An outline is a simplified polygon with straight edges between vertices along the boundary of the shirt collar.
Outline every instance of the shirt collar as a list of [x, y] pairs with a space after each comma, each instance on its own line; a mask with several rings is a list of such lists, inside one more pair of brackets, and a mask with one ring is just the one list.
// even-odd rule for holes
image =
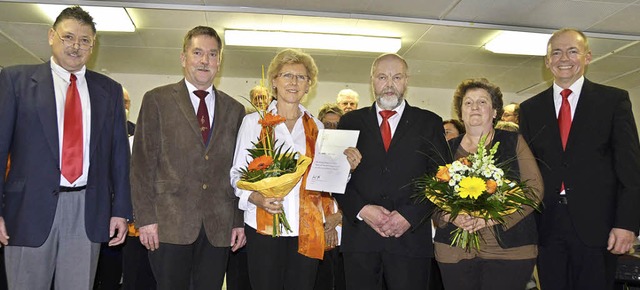
[[[52, 72], [67, 82], [70, 82], [70, 78], [71, 72], [68, 71], [59, 65], [54, 61], [53, 56], [52, 58], [51, 56], [50, 61]], [[83, 66], [78, 72], [72, 73], [76, 76], [78, 81], [80, 81], [84, 80], [84, 78], [86, 71], [86, 66]]]

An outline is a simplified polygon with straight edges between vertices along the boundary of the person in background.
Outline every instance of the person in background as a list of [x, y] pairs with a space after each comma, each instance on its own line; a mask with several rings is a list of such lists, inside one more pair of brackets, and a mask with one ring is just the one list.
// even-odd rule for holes
[[[94, 290], [115, 290], [120, 289], [123, 278], [123, 248], [129, 244], [129, 236], [128, 234], [124, 244], [112, 247], [109, 247], [108, 243], [102, 243], [101, 246], [95, 280], [93, 287]], [[130, 104], [130, 98], [127, 90], [123, 86], [123, 98], [125, 110], [125, 116], [127, 120], [127, 133], [129, 137], [133, 136], [135, 129], [135, 124], [128, 120]], [[133, 221], [131, 220], [128, 227], [131, 228], [131, 224]]]
[[516, 123], [508, 121], [501, 121], [503, 120], [496, 122], [495, 129], [498, 129], [506, 131], [517, 132], [519, 131], [519, 127]]
[[[246, 166], [251, 159], [247, 150], [253, 147], [263, 127], [258, 123], [260, 115], [256, 112], [246, 116], [239, 131], [230, 183], [236, 188], [235, 193], [240, 199], [239, 206], [244, 212], [245, 232], [247, 236], [247, 254], [250, 280], [252, 289], [259, 290], [283, 289], [288, 290], [311, 290], [314, 286], [319, 261], [324, 255], [324, 228], [321, 207], [320, 192], [306, 190], [302, 184], [306, 183], [305, 177], [283, 198], [269, 198], [256, 191], [241, 190], [235, 186], [241, 177], [240, 169]], [[318, 130], [323, 128], [322, 123], [313, 117], [300, 102], [309, 89], [316, 84], [318, 70], [313, 59], [310, 55], [294, 49], [284, 49], [273, 58], [268, 68], [267, 77], [277, 101], [270, 102], [267, 111], [285, 118], [285, 121], [274, 127], [275, 139], [284, 146], [312, 158]], [[280, 236], [272, 237], [270, 227], [273, 219], [270, 215], [285, 212], [292, 232], [283, 231]], [[358, 162], [354, 161], [359, 153], [352, 147], [346, 151], [351, 167], [355, 168]]]
[[180, 58], [185, 78], [177, 83], [155, 88], [144, 95], [136, 127], [131, 166], [132, 191], [136, 226], [139, 230], [141, 243], [149, 250], [149, 260], [159, 289], [209, 289], [222, 287], [230, 249], [234, 251], [244, 246], [246, 241], [242, 224], [242, 212], [237, 208], [238, 200], [228, 182], [236, 138], [245, 110], [239, 102], [213, 86], [213, 81], [218, 72], [222, 57], [222, 40], [212, 27], [197, 26], [185, 34]]
[[337, 104], [343, 111], [345, 113], [355, 110], [358, 108], [359, 98], [359, 94], [355, 91], [351, 89], [342, 89], [338, 94], [336, 101]]
[[402, 57], [396, 54], [383, 54], [373, 61], [371, 72], [371, 82], [376, 101], [372, 106], [344, 114], [337, 129], [360, 130], [357, 146], [362, 156], [362, 164], [352, 172], [345, 194], [334, 195], [343, 212], [343, 228], [341, 249], [344, 258], [347, 289], [385, 289], [394, 290], [427, 289], [430, 261], [433, 256], [431, 227], [427, 218], [433, 209], [432, 203], [416, 203], [413, 197], [415, 193], [409, 184], [416, 178], [430, 172], [435, 172], [439, 165], [447, 163], [448, 152], [441, 118], [432, 112], [411, 106], [404, 100], [408, 84], [408, 65]]
[[130, 98], [128, 91], [124, 88], [123, 89], [123, 93], [125, 109], [127, 121], [127, 132], [129, 136], [133, 136], [135, 132], [135, 123], [134, 123], [129, 120], [130, 106], [131, 101]]
[[269, 91], [266, 87], [259, 85], [257, 85], [250, 90], [250, 99], [251, 103], [255, 108], [251, 108], [254, 109], [256, 108], [261, 110], [265, 110], [273, 99], [274, 98], [270, 97]]
[[448, 142], [451, 139], [456, 137], [465, 133], [465, 128], [463, 123], [456, 119], [452, 119], [444, 121], [443, 122], [444, 130], [445, 134], [445, 138]]
[[340, 119], [344, 114], [343, 110], [337, 105], [331, 103], [327, 103], [321, 107], [318, 114], [318, 118], [323, 124], [325, 129], [336, 129], [338, 125]]
[[[152, 272], [148, 257], [147, 250], [141, 243], [139, 237], [139, 232], [135, 227], [135, 212], [134, 215], [134, 220], [129, 221], [128, 228], [128, 233], [122, 251], [122, 290], [156, 290], [156, 282]], [[130, 144], [132, 145], [135, 132], [135, 123], [127, 120], [127, 130], [129, 137]], [[127, 90], [123, 88], [124, 101], [127, 118], [128, 119], [130, 110], [130, 97]]]
[[[459, 215], [451, 222], [448, 214], [434, 214], [433, 219], [436, 226], [435, 245], [435, 254], [440, 268], [445, 289], [467, 290], [480, 289], [505, 290], [524, 289], [532, 273], [537, 253], [537, 232], [533, 213], [534, 209], [526, 206], [522, 211], [505, 216], [506, 225], [499, 225], [494, 221], [463, 214]], [[508, 179], [524, 181], [533, 191], [539, 200], [542, 200], [543, 184], [539, 169], [533, 156], [522, 136], [516, 133], [493, 129], [502, 112], [502, 94], [499, 87], [485, 79], [468, 79], [460, 83], [453, 96], [454, 111], [459, 119], [463, 121], [466, 133], [448, 141], [455, 160], [478, 151], [477, 145], [483, 136], [487, 136], [487, 148], [491, 148], [495, 142], [500, 142], [496, 156], [496, 164], [503, 164]], [[459, 247], [451, 246], [451, 233], [457, 228], [472, 231], [479, 231], [481, 238], [479, 249], [466, 250]]]
[[132, 217], [129, 176], [129, 150], [121, 85], [108, 77], [89, 70], [85, 66], [91, 55], [95, 44], [96, 32], [92, 17], [79, 6], [64, 8], [48, 31], [48, 40], [52, 53], [51, 59], [43, 64], [6, 67], [0, 73], [0, 164], [6, 167], [8, 155], [11, 154], [11, 169], [6, 179], [0, 179], [0, 195], [3, 206], [0, 210], [0, 243], [5, 246], [5, 256], [9, 289], [84, 289], [90, 289], [93, 284], [101, 243], [109, 241], [110, 247], [124, 243], [127, 229], [126, 221]]
[[[326, 243], [324, 257], [319, 263], [314, 290], [346, 290], [346, 284], [344, 270], [344, 261], [339, 249], [341, 231], [342, 213], [339, 209], [337, 203], [330, 193], [322, 192], [322, 199], [325, 221], [324, 226]], [[331, 103], [322, 106], [319, 111], [318, 118], [323, 124], [326, 129], [336, 129], [343, 112], [338, 105]]]
[[503, 110], [504, 112], [501, 118], [501, 121], [512, 122], [516, 124], [517, 125], [519, 121], [519, 113], [520, 105], [517, 103], [511, 103], [511, 104], [504, 106]]
[[617, 256], [628, 252], [632, 247], [640, 227], [640, 180], [640, 147], [636, 125], [628, 92], [620, 89], [594, 83], [584, 77], [584, 73], [592, 58], [587, 37], [580, 31], [573, 29], [562, 29], [553, 33], [548, 42], [545, 64], [554, 76], [553, 86], [520, 104], [520, 129], [539, 163], [545, 185], [544, 209], [538, 220], [540, 242], [539, 246], [538, 267], [541, 288], [545, 290], [566, 289], [613, 289]]

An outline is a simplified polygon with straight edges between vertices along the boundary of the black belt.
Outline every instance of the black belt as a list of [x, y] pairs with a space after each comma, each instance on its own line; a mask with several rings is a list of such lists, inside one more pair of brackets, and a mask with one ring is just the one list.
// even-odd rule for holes
[[558, 203], [563, 205], [567, 205], [568, 203], [568, 198], [565, 196], [561, 195], [560, 197], [559, 195]]
[[86, 189], [87, 186], [85, 185], [83, 186], [74, 187], [70, 187], [60, 186], [59, 188], [59, 192], [73, 192], [80, 191]]

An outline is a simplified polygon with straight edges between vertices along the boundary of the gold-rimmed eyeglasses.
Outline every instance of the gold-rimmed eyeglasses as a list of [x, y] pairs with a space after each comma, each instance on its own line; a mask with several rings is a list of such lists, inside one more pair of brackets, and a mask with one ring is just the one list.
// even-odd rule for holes
[[74, 36], [69, 34], [62, 36], [54, 29], [55, 34], [56, 34], [65, 47], [73, 47], [77, 44], [79, 49], [84, 50], [89, 50], [94, 46], [94, 42], [93, 39], [84, 37], [82, 38], [77, 38]]
[[278, 76], [283, 78], [288, 81], [293, 81], [294, 79], [300, 82], [308, 81], [310, 80], [309, 76], [300, 74], [295, 74], [290, 72], [287, 72], [283, 73], [279, 73]]

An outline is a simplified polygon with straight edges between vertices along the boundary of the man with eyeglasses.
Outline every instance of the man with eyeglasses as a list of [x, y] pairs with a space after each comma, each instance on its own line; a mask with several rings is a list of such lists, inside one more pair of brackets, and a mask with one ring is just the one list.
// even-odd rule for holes
[[538, 266], [541, 288], [546, 290], [565, 289], [613, 289], [617, 255], [627, 253], [632, 247], [640, 225], [640, 148], [636, 125], [628, 92], [620, 89], [593, 83], [584, 77], [585, 69], [592, 59], [587, 38], [582, 32], [572, 29], [561, 29], [552, 35], [548, 43], [545, 64], [555, 77], [551, 87], [520, 104], [520, 130], [538, 161], [544, 181], [544, 208], [538, 219], [539, 231], [539, 247]]
[[337, 97], [336, 102], [340, 108], [345, 113], [352, 111], [358, 108], [359, 98], [359, 94], [355, 91], [351, 89], [344, 89], [339, 92]]
[[126, 220], [132, 218], [129, 178], [129, 150], [121, 85], [107, 77], [86, 69], [85, 65], [92, 52], [96, 31], [92, 17], [78, 6], [63, 9], [48, 33], [48, 41], [52, 51], [51, 60], [43, 64], [8, 67], [0, 72], [0, 164], [6, 164], [7, 156], [11, 154], [11, 169], [6, 179], [0, 179], [0, 194], [4, 206], [0, 210], [0, 243], [4, 245], [9, 289], [50, 289], [51, 285], [56, 289], [87, 289], [92, 287], [101, 242], [108, 242], [110, 246], [121, 244], [127, 232]]

